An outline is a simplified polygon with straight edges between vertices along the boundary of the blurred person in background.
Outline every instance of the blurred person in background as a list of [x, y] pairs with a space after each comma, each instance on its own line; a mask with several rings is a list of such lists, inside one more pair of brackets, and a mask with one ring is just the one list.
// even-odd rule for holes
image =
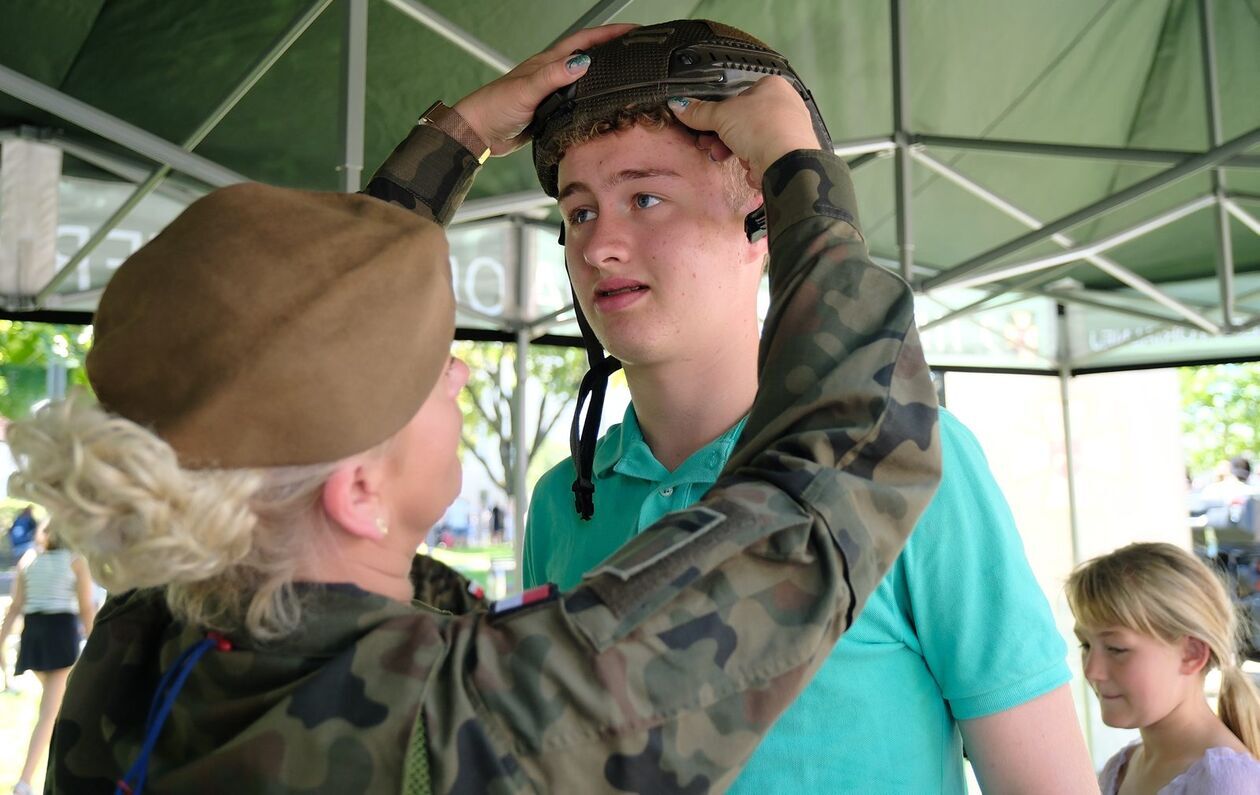
[[35, 541], [37, 522], [33, 514], [33, 506], [28, 505], [15, 517], [8, 530], [8, 536], [10, 547], [11, 561], [14, 566], [20, 561], [22, 557], [33, 545]]
[[[95, 613], [93, 585], [86, 562], [74, 552], [61, 546], [55, 531], [46, 529], [41, 550], [21, 562], [12, 593], [12, 601], [0, 627], [0, 671], [7, 671], [4, 656], [4, 643], [19, 617], [24, 620], [14, 674], [20, 675], [27, 670], [34, 671], [43, 691], [37, 720], [32, 732], [20, 777], [13, 790], [15, 795], [31, 795], [30, 783], [40, 759], [48, 748], [55, 718], [60, 708], [70, 670], [80, 653], [80, 621], [85, 634], [90, 633]], [[3, 683], [8, 690], [7, 672]]]

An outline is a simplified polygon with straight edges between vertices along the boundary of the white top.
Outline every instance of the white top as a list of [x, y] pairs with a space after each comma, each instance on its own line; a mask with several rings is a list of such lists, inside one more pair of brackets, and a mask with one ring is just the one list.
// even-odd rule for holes
[[[1207, 750], [1204, 756], [1158, 791], [1157, 795], [1260, 795], [1260, 762], [1249, 754], [1222, 747], [1215, 747]], [[1132, 754], [1142, 744], [1138, 740], [1118, 752], [1107, 762], [1099, 776], [1099, 781], [1102, 795], [1117, 795], [1120, 778]]]
[[25, 590], [24, 614], [41, 613], [78, 613], [79, 609], [76, 589], [77, 579], [71, 565], [77, 555], [69, 549], [55, 549], [38, 554], [22, 572]]

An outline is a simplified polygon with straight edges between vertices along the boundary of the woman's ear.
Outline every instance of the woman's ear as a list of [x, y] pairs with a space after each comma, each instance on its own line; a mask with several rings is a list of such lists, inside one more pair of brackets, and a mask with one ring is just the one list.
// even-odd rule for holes
[[1205, 671], [1211, 659], [1211, 650], [1207, 643], [1198, 638], [1187, 636], [1182, 640], [1182, 660], [1180, 668], [1180, 672], [1185, 675], [1196, 675]]
[[357, 457], [344, 462], [336, 469], [324, 484], [321, 500], [324, 511], [336, 525], [353, 535], [365, 538], [378, 539], [384, 535], [381, 529], [388, 521], [381, 513], [384, 509], [380, 498], [379, 485], [376, 481], [378, 468], [368, 466], [361, 458]]

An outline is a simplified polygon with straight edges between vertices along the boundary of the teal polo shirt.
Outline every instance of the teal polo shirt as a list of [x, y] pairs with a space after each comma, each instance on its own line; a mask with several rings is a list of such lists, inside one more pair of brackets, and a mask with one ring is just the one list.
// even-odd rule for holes
[[[1027, 561], [1014, 520], [974, 436], [949, 412], [939, 414], [944, 473], [939, 489], [894, 565], [810, 684], [778, 720], [729, 791], [757, 795], [772, 792], [944, 793], [966, 794], [961, 738], [956, 722], [1005, 711], [1058, 688], [1070, 680], [1065, 645]], [[595, 516], [585, 523], [575, 514], [571, 487], [575, 470], [567, 459], [539, 480], [530, 504], [524, 547], [525, 586], [551, 581], [567, 589], [628, 540], [668, 512], [690, 506], [715, 482], [742, 428], [742, 422], [695, 453], [671, 474], [647, 448], [631, 405], [622, 423], [610, 429], [597, 445], [595, 464]]]

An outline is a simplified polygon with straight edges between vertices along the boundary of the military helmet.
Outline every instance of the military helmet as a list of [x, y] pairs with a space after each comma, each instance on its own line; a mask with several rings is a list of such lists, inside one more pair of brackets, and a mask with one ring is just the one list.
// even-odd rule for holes
[[[713, 101], [737, 95], [768, 75], [778, 75], [789, 81], [807, 105], [821, 148], [831, 149], [831, 139], [811, 94], [784, 57], [753, 36], [728, 25], [692, 18], [640, 27], [589, 50], [592, 63], [582, 78], [548, 96], [537, 108], [529, 130], [533, 140], [534, 165], [542, 188], [552, 198], [558, 195], [558, 165], [565, 136], [572, 130], [588, 129], [623, 110], [656, 108], [677, 96]], [[585, 520], [594, 514], [593, 460], [608, 377], [620, 367], [620, 362], [604, 352], [574, 296], [573, 306], [591, 367], [582, 380], [571, 429], [570, 444], [576, 475], [573, 487], [577, 512]], [[751, 240], [765, 232], [765, 210], [761, 206], [745, 218], [745, 230]], [[590, 401], [583, 420], [582, 409]]]
[[767, 75], [780, 75], [790, 82], [806, 103], [822, 148], [830, 148], [830, 136], [811, 94], [784, 57], [753, 36], [730, 26], [706, 20], [679, 20], [638, 28], [589, 50], [593, 62], [580, 79], [550, 95], [538, 106], [531, 126], [535, 167], [542, 189], [554, 198], [558, 191], [558, 153], [553, 151], [558, 138], [574, 128], [590, 128], [593, 123], [623, 109], [660, 106], [676, 95], [710, 101], [737, 95]]

